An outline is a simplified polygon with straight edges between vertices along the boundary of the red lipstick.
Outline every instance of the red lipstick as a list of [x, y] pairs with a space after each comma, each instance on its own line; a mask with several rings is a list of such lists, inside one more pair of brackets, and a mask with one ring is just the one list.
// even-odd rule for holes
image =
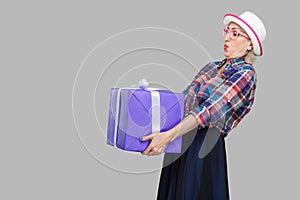
[[225, 51], [228, 47], [228, 45], [224, 44], [224, 49]]

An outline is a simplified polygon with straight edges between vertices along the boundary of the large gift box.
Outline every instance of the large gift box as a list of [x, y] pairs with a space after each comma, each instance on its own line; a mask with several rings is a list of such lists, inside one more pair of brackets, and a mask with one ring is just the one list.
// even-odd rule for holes
[[[127, 151], [132, 151], [141, 152], [145, 150], [151, 141], [140, 141], [140, 137], [148, 135], [154, 132], [161, 132], [166, 131], [172, 128], [181, 121], [184, 115], [184, 94], [171, 92], [166, 90], [152, 90], [136, 88], [111, 88], [110, 103], [108, 124], [107, 141], [108, 144]], [[173, 153], [181, 153], [181, 146], [182, 138], [178, 137], [173, 141], [169, 143], [164, 152]]]

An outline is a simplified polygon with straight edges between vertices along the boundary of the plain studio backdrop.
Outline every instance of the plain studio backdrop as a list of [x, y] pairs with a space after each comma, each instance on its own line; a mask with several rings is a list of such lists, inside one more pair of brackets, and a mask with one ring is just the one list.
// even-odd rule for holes
[[255, 1], [188, 1], [184, 2], [170, 1], [29, 1], [2, 1], [0, 8], [1, 31], [0, 36], [1, 69], [0, 88], [1, 96], [0, 113], [0, 156], [0, 199], [68, 199], [77, 200], [115, 199], [150, 200], [155, 199], [158, 185], [161, 157], [151, 158], [118, 150], [105, 144], [105, 140], [108, 112], [109, 93], [111, 87], [122, 87], [137, 83], [141, 78], [145, 78], [154, 85], [176, 91], [182, 91], [206, 62], [223, 59], [223, 39], [221, 35], [223, 15], [227, 13], [240, 14], [246, 10], [252, 11], [262, 18], [267, 28], [267, 37], [263, 44], [265, 55], [254, 64], [258, 75], [258, 82], [255, 102], [252, 111], [226, 139], [231, 199], [299, 199], [298, 187], [299, 179], [299, 136], [298, 74], [299, 40], [298, 11], [296, 1], [280, 1], [272, 2], [253, 0]]

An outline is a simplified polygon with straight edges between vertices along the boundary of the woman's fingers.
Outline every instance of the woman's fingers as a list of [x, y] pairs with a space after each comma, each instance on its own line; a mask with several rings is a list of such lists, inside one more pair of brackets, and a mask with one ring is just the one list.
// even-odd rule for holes
[[150, 144], [146, 149], [146, 150], [142, 152], [142, 154], [147, 155], [158, 155], [159, 153], [159, 151], [157, 147], [153, 146], [153, 145], [151, 142]]
[[146, 148], [147, 149], [143, 151], [142, 154], [147, 155], [149, 155], [152, 150], [152, 147], [150, 145]]
[[162, 154], [164, 152], [164, 148], [163, 147], [159, 147], [158, 149], [158, 147], [154, 147], [150, 145], [149, 145], [147, 149], [143, 152], [142, 153], [143, 155], [147, 155], [151, 156], [158, 155]]
[[147, 136], [140, 137], [140, 140], [143, 141], [152, 140], [154, 137], [155, 136], [159, 133], [153, 133]]
[[142, 138], [139, 139], [142, 141], [152, 140], [151, 141], [149, 145], [142, 153], [143, 155], [147, 155], [151, 156], [154, 155], [158, 155], [164, 152], [164, 150], [166, 146], [166, 142], [162, 142], [164, 141], [164, 137], [160, 137], [163, 136], [158, 133], [160, 132], [156, 132]]

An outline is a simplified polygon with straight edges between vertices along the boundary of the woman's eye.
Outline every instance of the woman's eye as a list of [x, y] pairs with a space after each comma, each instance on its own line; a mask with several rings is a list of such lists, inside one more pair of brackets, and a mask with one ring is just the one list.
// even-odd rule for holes
[[232, 32], [233, 36], [237, 37], [239, 35], [237, 31], [233, 31], [233, 34]]

